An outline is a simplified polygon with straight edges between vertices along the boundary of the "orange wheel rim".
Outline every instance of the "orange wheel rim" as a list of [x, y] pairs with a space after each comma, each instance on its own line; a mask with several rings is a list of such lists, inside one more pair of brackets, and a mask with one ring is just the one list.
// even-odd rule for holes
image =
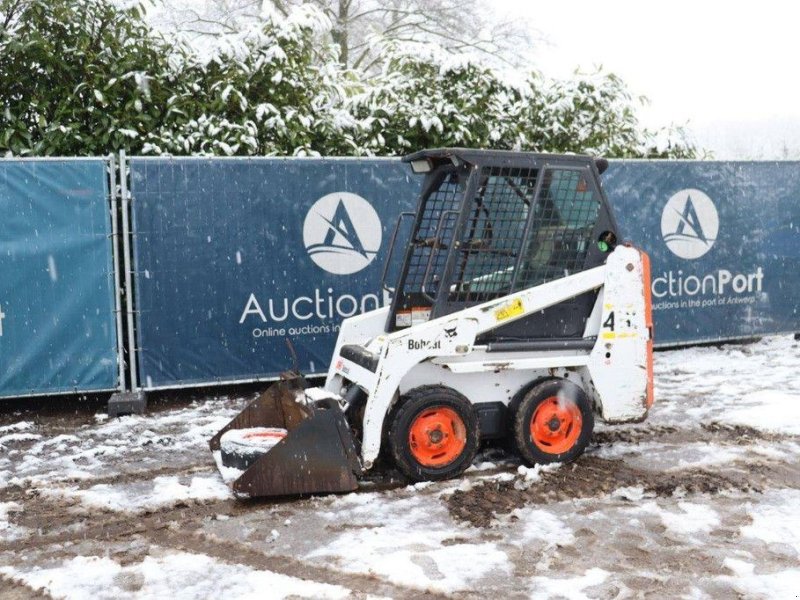
[[551, 454], [559, 454], [569, 451], [576, 443], [580, 435], [582, 427], [582, 417], [580, 409], [573, 400], [553, 396], [539, 403], [532, 416], [530, 424], [530, 431], [532, 440], [539, 450]]
[[409, 445], [412, 456], [421, 465], [425, 467], [440, 467], [451, 463], [460, 456], [466, 445], [466, 427], [463, 421], [455, 410], [442, 406], [425, 410], [418, 415], [412, 423], [409, 432]]

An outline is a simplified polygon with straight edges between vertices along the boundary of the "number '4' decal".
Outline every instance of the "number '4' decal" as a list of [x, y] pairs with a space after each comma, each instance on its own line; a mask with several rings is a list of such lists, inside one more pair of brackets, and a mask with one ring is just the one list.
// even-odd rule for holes
[[604, 328], [608, 328], [609, 330], [614, 331], [615, 327], [615, 316], [614, 311], [611, 311], [608, 316], [607, 319], [603, 322], [603, 326]]

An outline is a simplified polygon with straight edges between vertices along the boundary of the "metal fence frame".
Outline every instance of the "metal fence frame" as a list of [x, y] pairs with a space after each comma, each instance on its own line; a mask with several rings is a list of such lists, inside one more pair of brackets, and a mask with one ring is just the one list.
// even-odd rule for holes
[[[118, 391], [153, 391], [267, 382], [276, 381], [278, 377], [257, 377], [150, 386], [141, 385], [138, 371], [140, 350], [136, 337], [139, 313], [136, 305], [135, 280], [136, 245], [135, 216], [133, 212], [134, 198], [129, 183], [131, 159], [144, 161], [167, 159], [177, 161], [197, 160], [199, 157], [181, 157], [127, 156], [124, 150], [102, 157], [12, 157], [1, 161], [38, 162], [102, 161], [106, 165], [108, 192], [107, 213], [111, 221], [111, 257], [113, 281], [117, 367], [117, 387], [88, 390], [76, 389], [53, 392], [33, 392], [20, 396], [0, 396], [0, 400], [18, 397], [39, 397], [72, 395], [84, 393], [104, 393]], [[362, 159], [355, 157], [214, 157], [215, 160], [241, 162], [284, 161], [289, 162], [323, 160], [334, 162], [356, 162]], [[689, 342], [661, 343], [657, 348], [666, 349], [690, 345], [731, 342], [753, 337], [745, 336], [708, 338]], [[767, 162], [788, 162], [795, 163], [799, 161], [724, 161], [701, 161], [705, 164], [724, 164], [732, 162], [745, 165]], [[650, 159], [625, 159], [630, 163], [659, 163], [664, 161]], [[370, 157], [370, 160], [393, 162], [399, 159], [390, 157]], [[776, 335], [796, 333], [790, 330], [757, 335]], [[668, 161], [680, 164], [699, 162], [691, 159]], [[324, 373], [313, 376], [324, 377]]]
[[[158, 385], [149, 386], [143, 385], [136, 389], [151, 390], [180, 389], [187, 388], [273, 381], [278, 377], [251, 377], [238, 379], [221, 378], [214, 381], [186, 382], [178, 384]], [[270, 161], [301, 162], [318, 160], [323, 159], [327, 162], [357, 162], [363, 159], [358, 157], [329, 157], [212, 157], [216, 161], [224, 162], [255, 163]], [[695, 159], [687, 159], [666, 161], [657, 159], [624, 159], [624, 162], [645, 164], [649, 163], [660, 164], [667, 162], [678, 165], [683, 165], [701, 162], [707, 166], [734, 164], [741, 165], [781, 162], [794, 163], [799, 161], [764, 161], [760, 160], [732, 161], [715, 160], [711, 161], [699, 161]], [[663, 342], [658, 344], [656, 348], [663, 349], [692, 345], [751, 339], [753, 335], [739, 335], [720, 337], [706, 337], [688, 342]], [[175, 162], [196, 161], [203, 158], [194, 156], [178, 157], [135, 156], [131, 158], [141, 162], [166, 160]], [[369, 157], [369, 160], [379, 160], [389, 162], [394, 162], [400, 160], [395, 157]], [[777, 331], [755, 335], [777, 335], [795, 333], [789, 329], [788, 331]], [[135, 261], [136, 244], [135, 232], [133, 232], [133, 254]], [[132, 213], [132, 228], [136, 228], [135, 213]], [[138, 305], [134, 316], [138, 318]], [[135, 342], [129, 342], [131, 347], [135, 347]], [[130, 202], [135, 202], [135, 198], [131, 197]], [[136, 354], [141, 350], [136, 347]], [[136, 339], [130, 336], [131, 340]]]
[[134, 307], [135, 297], [133, 290], [132, 249], [132, 239], [135, 234], [131, 227], [131, 206], [133, 199], [130, 194], [128, 184], [128, 179], [130, 171], [125, 151], [121, 150], [119, 154], [120, 160], [120, 177], [122, 224], [123, 266], [125, 277], [124, 285], [126, 305], [128, 353], [129, 358], [130, 386], [131, 392], [140, 390], [138, 378], [137, 355], [138, 351], [135, 335], [135, 311]]
[[102, 161], [106, 168], [106, 182], [108, 189], [106, 212], [111, 221], [112, 259], [112, 272], [108, 275], [114, 278], [115, 316], [115, 334], [117, 339], [115, 351], [117, 358], [117, 383], [116, 387], [86, 390], [77, 388], [70, 390], [43, 392], [36, 392], [32, 391], [23, 395], [18, 394], [10, 396], [0, 395], [0, 401], [21, 398], [35, 398], [87, 394], [98, 394], [121, 391], [125, 390], [126, 381], [121, 332], [120, 296], [121, 292], [119, 284], [119, 268], [116, 218], [117, 212], [116, 195], [115, 190], [117, 173], [113, 154], [100, 157], [0, 157], [0, 162], [25, 162], [34, 163]]
[[[323, 160], [333, 162], [357, 162], [365, 158], [381, 162], [396, 162], [401, 160], [397, 157], [333, 157], [325, 156], [317, 157], [309, 156], [297, 157], [275, 156], [219, 156], [209, 157], [187, 156], [126, 156], [125, 151], [120, 151], [120, 173], [124, 173], [122, 217], [123, 217], [123, 245], [130, 241], [124, 250], [126, 262], [124, 269], [126, 274], [126, 290], [136, 285], [128, 281], [137, 274], [136, 257], [136, 225], [133, 205], [136, 200], [127, 183], [130, 172], [129, 161], [194, 161], [205, 158], [228, 162], [256, 162], [281, 161], [290, 162]], [[130, 351], [131, 391], [155, 391], [189, 389], [203, 387], [217, 387], [231, 385], [274, 382], [280, 380], [280, 376], [231, 379], [220, 379], [212, 381], [149, 386], [141, 384], [138, 377], [138, 353], [142, 349], [138, 347], [135, 333], [138, 326], [139, 307], [127, 311], [127, 325], [128, 329], [127, 340]], [[307, 375], [307, 379], [320, 379], [326, 377], [325, 373]], [[131, 296], [136, 304], [137, 297], [134, 292]], [[127, 207], [125, 200], [127, 195]]]
[[109, 156], [109, 178], [112, 228], [112, 248], [114, 268], [115, 316], [117, 343], [117, 353], [119, 385], [119, 389], [124, 392], [127, 388], [126, 371], [125, 367], [122, 311], [121, 296], [121, 279], [119, 270], [120, 258], [118, 216], [119, 216], [118, 197], [116, 186], [117, 174], [117, 166], [114, 154]]

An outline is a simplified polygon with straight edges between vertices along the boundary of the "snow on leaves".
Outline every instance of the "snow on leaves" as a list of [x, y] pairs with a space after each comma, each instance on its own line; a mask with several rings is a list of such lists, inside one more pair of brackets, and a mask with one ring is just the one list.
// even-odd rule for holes
[[109, 0], [29, 0], [21, 3], [0, 3], [0, 23], [9, 23], [0, 33], [0, 81], [0, 155], [100, 155], [124, 148], [130, 153], [186, 155], [400, 155], [423, 147], [458, 146], [632, 156], [688, 157], [694, 153], [679, 131], [648, 132], [639, 125], [635, 111], [636, 103], [621, 80], [609, 74], [578, 75], [569, 81], [550, 81], [537, 74], [502, 73], [470, 57], [454, 55], [429, 44], [385, 44], [378, 49], [386, 57], [384, 69], [375, 76], [344, 69], [337, 62], [337, 49], [325, 41], [333, 24], [323, 12], [311, 5], [300, 5], [287, 18], [267, 10], [259, 24], [223, 37], [202, 51], [187, 45], [178, 37], [167, 40], [148, 26], [137, 3], [122, 5]]

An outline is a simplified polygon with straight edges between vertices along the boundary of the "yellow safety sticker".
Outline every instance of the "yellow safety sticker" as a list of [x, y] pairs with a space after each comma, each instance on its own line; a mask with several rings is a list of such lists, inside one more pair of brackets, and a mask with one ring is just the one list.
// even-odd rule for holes
[[509, 304], [495, 311], [495, 317], [497, 321], [502, 321], [524, 313], [524, 306], [520, 298], [514, 300]]
[[608, 331], [610, 332], [603, 332], [602, 334], [602, 338], [605, 339], [615, 339], [616, 337], [616, 332], [612, 332]]

